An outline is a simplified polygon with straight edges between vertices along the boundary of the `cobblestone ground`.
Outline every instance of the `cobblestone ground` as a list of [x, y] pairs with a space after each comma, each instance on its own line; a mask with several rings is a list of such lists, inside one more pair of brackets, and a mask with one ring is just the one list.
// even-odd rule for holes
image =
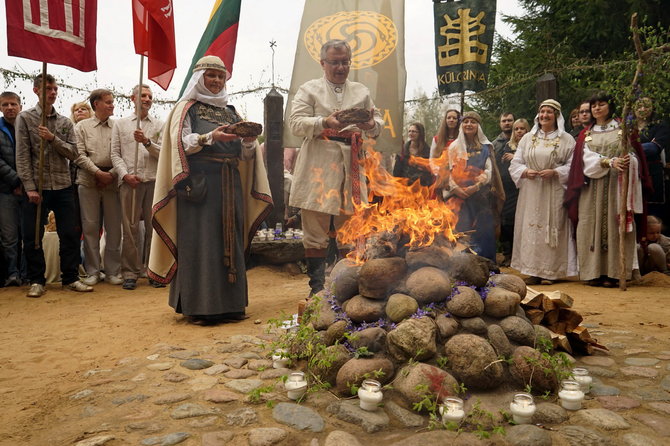
[[[46, 379], [40, 392], [34, 388], [18, 389], [12, 386], [11, 370], [19, 370], [37, 381], [45, 364], [25, 364], [21, 367], [11, 361], [12, 352], [4, 351], [3, 358], [9, 358], [9, 370], [0, 366], [0, 393], [16, 398], [16, 392], [25, 392], [26, 399], [11, 417], [14, 426], [4, 426], [0, 439], [2, 445], [207, 445], [354, 445], [371, 443], [414, 445], [422, 444], [599, 445], [670, 445], [670, 344], [661, 324], [644, 320], [627, 326], [619, 322], [614, 323], [597, 312], [585, 318], [591, 334], [610, 348], [610, 352], [577, 359], [577, 364], [586, 367], [594, 378], [594, 386], [581, 411], [565, 412], [553, 399], [539, 400], [537, 419], [545, 427], [505, 425], [506, 434], [482, 441], [472, 435], [425, 429], [426, 417], [419, 417], [392, 401], [391, 391], [387, 396], [384, 407], [373, 413], [360, 410], [355, 400], [339, 400], [328, 392], [310, 394], [299, 406], [287, 399], [278, 378], [290, 370], [272, 368], [267, 345], [272, 336], [265, 333], [264, 324], [245, 323], [241, 334], [228, 334], [226, 327], [178, 342], [145, 343], [151, 336], [138, 337], [135, 342], [146, 346], [141, 351], [129, 343], [126, 356], [121, 345], [116, 357], [108, 356], [93, 367], [86, 360], [73, 372], [60, 375], [59, 385]], [[487, 410], [507, 409], [514, 388], [487, 394], [474, 393], [466, 403], [466, 412], [478, 399]], [[11, 319], [11, 302], [0, 294], [4, 319]], [[103, 342], [115, 343], [115, 331], [105, 331]], [[670, 297], [668, 291], [649, 288], [656, 297]], [[249, 395], [262, 394], [260, 403], [249, 402]], [[80, 361], [72, 351], [71, 362]], [[69, 322], [76, 331], [77, 319]], [[5, 326], [2, 339], [11, 331]], [[164, 305], [163, 295], [156, 302]], [[264, 403], [272, 399], [272, 407]]]

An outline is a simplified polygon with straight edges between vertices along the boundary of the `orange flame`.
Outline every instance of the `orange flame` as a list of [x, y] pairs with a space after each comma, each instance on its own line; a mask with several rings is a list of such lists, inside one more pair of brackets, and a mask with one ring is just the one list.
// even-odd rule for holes
[[439, 239], [453, 246], [457, 244], [457, 240], [460, 235], [454, 232], [461, 200], [450, 200], [446, 202], [436, 198], [436, 189], [447, 187], [449, 178], [448, 153], [446, 149], [441, 156], [430, 160], [418, 157], [410, 157], [410, 163], [433, 172], [436, 177], [434, 184], [428, 187], [422, 186], [418, 179], [410, 185], [408, 179], [393, 176], [381, 166], [382, 155], [374, 150], [366, 139], [366, 158], [360, 161], [368, 180], [368, 200], [372, 201], [374, 196], [380, 196], [384, 199], [378, 203], [356, 205], [354, 214], [338, 231], [338, 240], [341, 244], [356, 246], [356, 251], [349, 257], [357, 261], [362, 261], [364, 256], [365, 241], [378, 234], [386, 232], [393, 233], [409, 240], [406, 244], [411, 250], [432, 245]]

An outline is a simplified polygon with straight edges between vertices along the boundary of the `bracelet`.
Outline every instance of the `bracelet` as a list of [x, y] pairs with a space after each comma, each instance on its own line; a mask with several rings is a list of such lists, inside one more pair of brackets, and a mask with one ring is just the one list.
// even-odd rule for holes
[[207, 135], [199, 135], [197, 139], [198, 145], [202, 146], [206, 145], [207, 137]]
[[143, 143], [143, 145], [146, 149], [147, 148], [151, 146], [151, 140], [149, 139], [147, 139], [147, 143]]
[[603, 157], [600, 161], [600, 167], [603, 168], [612, 168], [613, 163], [613, 159], [611, 159]]

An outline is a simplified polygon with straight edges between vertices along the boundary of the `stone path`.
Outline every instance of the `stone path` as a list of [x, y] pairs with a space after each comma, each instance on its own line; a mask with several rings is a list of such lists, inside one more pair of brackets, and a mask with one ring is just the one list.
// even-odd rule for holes
[[[611, 353], [579, 358], [576, 363], [589, 369], [594, 379], [593, 388], [581, 411], [567, 413], [552, 400], [537, 399], [538, 406], [535, 421], [546, 427], [505, 425], [506, 436], [495, 435], [484, 442], [471, 434], [426, 430], [427, 419], [387, 399], [385, 407], [375, 412], [362, 411], [355, 400], [339, 400], [328, 392], [312, 393], [299, 405], [287, 399], [280, 380], [290, 369], [273, 369], [268, 356], [269, 335], [238, 335], [205, 346], [156, 344], [147, 357], [119, 358], [114, 367], [84, 371], [74, 390], [66, 395], [58, 395], [52, 416], [55, 421], [50, 444], [73, 444], [77, 446], [154, 445], [214, 446], [221, 445], [359, 445], [373, 441], [404, 446], [434, 444], [458, 444], [559, 445], [582, 446], [596, 445], [649, 446], [670, 444], [670, 346], [660, 344], [657, 339], [590, 324], [590, 332], [611, 349]], [[466, 412], [479, 398], [490, 411], [509, 410], [512, 389], [491, 394], [473, 394], [466, 404]]]

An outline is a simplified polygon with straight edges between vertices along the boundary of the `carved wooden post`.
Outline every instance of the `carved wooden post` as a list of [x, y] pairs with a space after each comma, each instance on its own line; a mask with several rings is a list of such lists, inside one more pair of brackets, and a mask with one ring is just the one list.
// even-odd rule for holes
[[268, 216], [267, 223], [270, 228], [274, 228], [275, 224], [279, 222], [284, 223], [285, 206], [284, 199], [283, 149], [282, 144], [283, 114], [283, 96], [273, 87], [264, 99], [264, 105], [265, 149], [267, 165], [268, 178], [274, 205], [272, 213]]
[[547, 99], [558, 99], [558, 86], [557, 81], [554, 75], [550, 73], [547, 73], [542, 76], [536, 81], [536, 96], [537, 106]]

